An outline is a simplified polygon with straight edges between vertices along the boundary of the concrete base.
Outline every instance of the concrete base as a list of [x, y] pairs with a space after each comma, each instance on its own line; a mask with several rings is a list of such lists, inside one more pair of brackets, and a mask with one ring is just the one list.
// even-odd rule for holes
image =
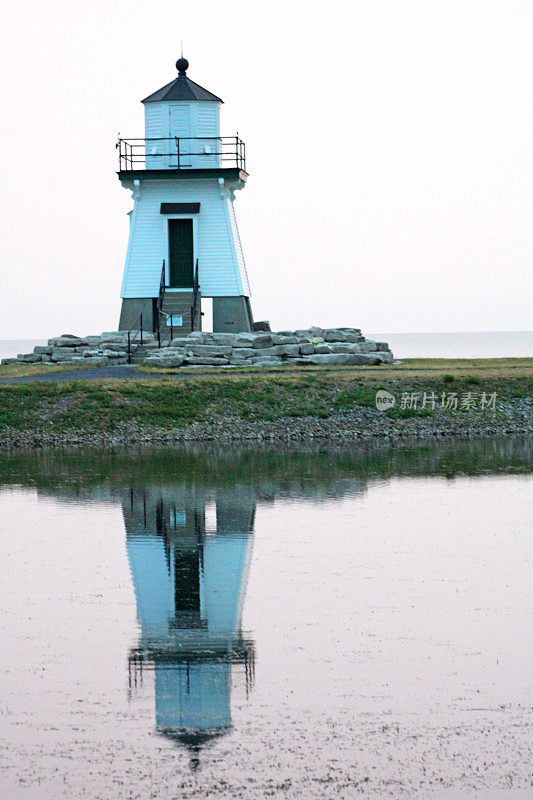
[[230, 333], [253, 332], [253, 319], [249, 297], [241, 296], [235, 296], [231, 297], [213, 297], [213, 332]]
[[153, 298], [123, 298], [118, 330], [129, 330], [136, 329], [139, 325], [139, 316], [143, 313], [143, 330], [154, 331], [153, 304]]

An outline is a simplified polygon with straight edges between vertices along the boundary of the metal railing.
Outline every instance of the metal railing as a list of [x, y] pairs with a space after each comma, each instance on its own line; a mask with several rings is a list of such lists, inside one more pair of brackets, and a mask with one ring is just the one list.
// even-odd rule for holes
[[133, 326], [127, 333], [127, 348], [128, 364], [131, 364], [132, 348], [138, 336], [140, 337], [139, 343], [142, 347], [144, 343], [143, 338], [143, 314], [141, 313], [138, 319], [139, 325], [138, 327]]
[[198, 258], [196, 260], [193, 283], [193, 291], [191, 309], [191, 331], [194, 331], [195, 322], [197, 310], [197, 305], [199, 289], [198, 272]]
[[119, 150], [119, 171], [207, 168], [231, 167], [246, 171], [246, 147], [243, 141], [236, 135], [227, 137], [183, 137], [119, 139], [115, 147]]
[[160, 325], [162, 313], [162, 309], [166, 286], [166, 268], [165, 261], [163, 258], [160, 280], [159, 291], [156, 306], [156, 329], [158, 344], [161, 348], [161, 325]]

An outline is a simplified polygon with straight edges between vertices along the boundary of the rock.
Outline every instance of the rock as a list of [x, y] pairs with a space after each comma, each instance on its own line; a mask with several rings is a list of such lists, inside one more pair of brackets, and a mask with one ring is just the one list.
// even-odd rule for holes
[[3, 365], [7, 365], [20, 363], [17, 358], [3, 358], [0, 363]]
[[50, 357], [51, 361], [55, 363], [63, 363], [70, 362], [75, 355], [75, 353], [63, 353], [55, 351]]
[[308, 363], [317, 365], [321, 364], [325, 364], [345, 366], [370, 364], [374, 363], [372, 356], [365, 354], [359, 354], [341, 353], [337, 354], [331, 353], [329, 354], [317, 354], [298, 359], [295, 363], [302, 364]]
[[315, 347], [314, 345], [310, 343], [306, 343], [299, 346], [299, 353], [302, 355], [307, 355], [314, 354], [315, 352]]
[[17, 357], [18, 362], [27, 363], [36, 363], [41, 362], [42, 359], [40, 354], [30, 353], [32, 354], [19, 354]]
[[393, 354], [388, 350], [386, 351], [378, 351], [374, 353], [370, 354], [369, 358], [374, 359], [374, 363], [378, 364], [381, 363], [393, 363]]
[[332, 352], [331, 346], [324, 343], [320, 344], [316, 344], [314, 345], [314, 349], [316, 354], [328, 354]]
[[104, 366], [108, 363], [107, 359], [102, 356], [92, 356], [88, 357], [85, 357], [79, 361], [90, 366]]
[[366, 353], [375, 351], [378, 349], [376, 343], [372, 341], [368, 341], [362, 342], [359, 344], [360, 350], [361, 352]]
[[70, 335], [64, 335], [48, 340], [48, 346], [54, 348], [73, 348], [77, 346], [87, 345], [89, 344], [87, 340], [82, 338]]
[[217, 344], [225, 346], [233, 346], [234, 343], [240, 335], [233, 333], [211, 333], [210, 336], [212, 341]]
[[233, 363], [234, 360], [239, 361], [244, 361], [250, 358], [257, 356], [257, 351], [252, 348], [234, 348], [232, 354], [231, 359]]
[[254, 322], [253, 327], [254, 331], [271, 331], [271, 329], [269, 321], [257, 321], [259, 322]]
[[157, 357], [150, 356], [143, 361], [144, 365], [156, 367], [178, 367], [182, 365], [184, 361], [184, 356], [176, 354], [177, 355], [169, 355]]
[[101, 337], [99, 336], [86, 336], [85, 340], [89, 346], [90, 347], [95, 348], [99, 346], [101, 341]]
[[251, 360], [254, 366], [264, 366], [282, 364], [283, 362], [281, 357], [271, 356], [266, 356], [262, 357], [257, 357]]
[[83, 352], [83, 356], [85, 359], [97, 357], [101, 357], [103, 355], [101, 351], [97, 349], [93, 350], [89, 349]]
[[388, 343], [384, 342], [376, 342], [376, 346], [378, 350], [378, 351], [382, 352], [383, 351], [390, 351], [390, 349]]
[[52, 357], [59, 356], [71, 357], [77, 354], [77, 348], [73, 347], [52, 347]]
[[44, 355], [42, 354], [51, 355], [53, 351], [53, 348], [49, 346], [35, 346], [33, 351], [35, 353], [33, 354], [37, 354]]
[[273, 342], [272, 337], [268, 334], [260, 334], [255, 336], [252, 345], [254, 349], [264, 349], [272, 346]]
[[42, 362], [45, 363], [50, 363], [52, 362], [52, 358], [51, 355], [47, 354], [42, 354], [41, 357]]
[[[108, 352], [115, 351], [119, 352], [123, 352], [127, 346], [127, 339], [126, 341], [116, 342], [112, 342], [108, 341], [102, 342], [102, 349]], [[134, 346], [140, 346], [140, 343], [136, 341]]]
[[105, 349], [103, 353], [105, 357], [114, 361], [114, 360], [122, 358], [127, 358], [127, 352], [123, 351], [109, 350]]
[[357, 353], [361, 352], [360, 345], [353, 343], [349, 343], [331, 343], [329, 346], [329, 352], [337, 354], [340, 353]]
[[222, 366], [228, 364], [229, 362], [228, 358], [222, 357], [218, 358], [205, 356], [187, 356], [183, 362], [187, 365], [192, 365], [215, 366]]
[[127, 341], [127, 331], [116, 331], [112, 332], [102, 332], [100, 339], [101, 343], [107, 342], [116, 343]]
[[256, 338], [256, 334], [250, 333], [245, 332], [238, 335], [233, 344], [233, 348], [251, 348]]
[[297, 344], [299, 341], [298, 337], [291, 334], [285, 335], [278, 333], [271, 334], [272, 340], [273, 345], [284, 345]]
[[232, 354], [232, 346], [212, 345], [194, 345], [190, 348], [193, 355], [196, 356], [221, 357], [222, 356], [226, 357]]
[[316, 336], [308, 339], [309, 343], [316, 345], [324, 343], [325, 339], [321, 336]]

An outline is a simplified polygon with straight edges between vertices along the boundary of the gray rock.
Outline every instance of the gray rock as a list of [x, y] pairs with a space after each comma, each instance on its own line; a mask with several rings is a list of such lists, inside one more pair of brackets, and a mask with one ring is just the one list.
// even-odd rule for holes
[[77, 354], [77, 350], [75, 347], [52, 347], [52, 357], [59, 356], [71, 357]]
[[346, 342], [344, 343], [331, 343], [329, 346], [329, 351], [336, 354], [341, 353], [357, 353], [361, 352], [360, 345], [355, 343], [350, 343]]
[[70, 362], [75, 355], [75, 353], [68, 354], [55, 351], [50, 357], [51, 361], [54, 363], [66, 363]]
[[233, 346], [234, 342], [239, 338], [239, 334], [231, 333], [212, 333], [210, 335], [213, 342], [220, 345], [227, 346]]
[[374, 363], [373, 357], [366, 354], [359, 354], [342, 353], [338, 354], [318, 354], [298, 359], [296, 363], [308, 363], [317, 365], [324, 364], [346, 366], [370, 364]]
[[101, 351], [97, 349], [89, 349], [84, 351], [83, 356], [86, 359], [91, 358], [100, 357], [103, 355], [102, 351]]
[[253, 327], [254, 327], [254, 331], [270, 331], [271, 329], [269, 321], [264, 320], [266, 321], [255, 321]]
[[216, 366], [222, 366], [228, 364], [229, 362], [227, 358], [223, 357], [218, 358], [205, 356], [186, 356], [184, 363], [187, 365], [193, 365]]
[[226, 357], [232, 354], [232, 346], [214, 345], [193, 345], [191, 348], [192, 354], [196, 356], [221, 357], [222, 356]]
[[53, 348], [49, 346], [35, 346], [33, 350], [34, 354], [38, 354], [42, 355], [44, 354], [51, 355], [53, 351]]
[[115, 331], [111, 332], [101, 332], [100, 339], [102, 343], [106, 342], [110, 342], [119, 343], [122, 341], [127, 341], [127, 331]]
[[48, 340], [48, 346], [55, 348], [73, 348], [77, 346], [87, 345], [89, 344], [86, 339], [70, 335], [65, 335]]
[[297, 344], [299, 340], [296, 336], [289, 334], [285, 335], [278, 333], [271, 334], [272, 340], [273, 345], [284, 345]]
[[42, 354], [41, 357], [42, 362], [45, 363], [50, 363], [52, 362], [52, 358], [51, 355], [47, 354]]
[[264, 356], [260, 357], [252, 358], [252, 364], [255, 366], [262, 366], [275, 365], [284, 363], [280, 357], [272, 356]]
[[320, 344], [316, 344], [314, 345], [314, 349], [316, 354], [328, 354], [332, 352], [332, 349], [331, 349], [333, 345], [329, 345], [324, 343]]
[[245, 361], [250, 358], [257, 356], [257, 351], [252, 348], [234, 348], [232, 354], [232, 363], [234, 360], [239, 361]]
[[310, 355], [315, 353], [315, 347], [313, 344], [309, 343], [304, 343], [306, 344], [301, 344], [299, 347], [299, 353], [302, 355]]
[[372, 341], [368, 341], [362, 342], [359, 344], [360, 350], [361, 352], [366, 353], [372, 352], [377, 350], [378, 349], [376, 343]]
[[127, 354], [125, 351], [121, 351], [111, 350], [105, 349], [102, 354], [108, 359], [115, 361], [116, 359], [127, 358]]
[[18, 354], [17, 358], [18, 362], [27, 363], [37, 363], [42, 361], [42, 358], [40, 354], [30, 353], [32, 354]]
[[93, 335], [85, 337], [85, 340], [90, 347], [95, 348], [99, 346], [101, 341], [101, 337], [99, 336], [91, 336]]
[[119, 342], [114, 342], [108, 341], [102, 342], [102, 349], [108, 352], [112, 351], [123, 352], [127, 346], [127, 340]]
[[264, 349], [272, 346], [273, 342], [271, 334], [260, 334], [255, 336], [252, 345], [254, 349]]
[[17, 358], [4, 358], [0, 361], [2, 365], [7, 365], [20, 363]]
[[184, 361], [184, 356], [177, 354], [175, 355], [169, 355], [158, 357], [153, 357], [151, 356], [145, 359], [143, 363], [148, 366], [157, 367], [178, 367], [182, 365]]
[[386, 363], [393, 363], [393, 354], [388, 350], [386, 351], [378, 351], [369, 355], [369, 358], [373, 359], [375, 364]]
[[101, 356], [93, 356], [80, 359], [80, 363], [81, 361], [89, 366], [103, 366], [108, 363], [107, 359]]
[[376, 344], [378, 351], [382, 352], [383, 351], [390, 351], [390, 349], [388, 343], [384, 342], [376, 342]]
[[237, 336], [233, 344], [234, 348], [251, 348], [256, 338], [256, 334], [244, 332]]

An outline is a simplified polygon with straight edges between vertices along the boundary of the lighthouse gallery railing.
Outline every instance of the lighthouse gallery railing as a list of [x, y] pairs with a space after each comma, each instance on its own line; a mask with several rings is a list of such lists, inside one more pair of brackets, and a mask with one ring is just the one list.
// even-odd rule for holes
[[118, 139], [116, 146], [119, 152], [119, 171], [170, 169], [215, 168], [220, 167], [246, 169], [246, 145], [237, 135], [226, 137], [186, 137]]

